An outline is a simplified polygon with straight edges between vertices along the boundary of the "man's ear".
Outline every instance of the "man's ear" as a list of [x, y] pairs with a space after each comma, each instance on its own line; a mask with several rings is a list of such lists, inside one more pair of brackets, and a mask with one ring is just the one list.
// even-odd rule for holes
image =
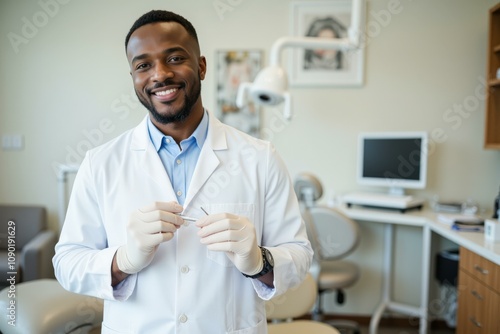
[[206, 59], [204, 56], [200, 56], [199, 61], [199, 76], [201, 80], [204, 80], [206, 73]]

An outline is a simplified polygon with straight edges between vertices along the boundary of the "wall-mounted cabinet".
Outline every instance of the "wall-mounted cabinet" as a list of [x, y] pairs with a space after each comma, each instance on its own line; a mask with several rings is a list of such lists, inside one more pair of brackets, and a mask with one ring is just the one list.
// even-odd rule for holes
[[485, 138], [485, 142], [484, 147], [490, 149], [500, 149], [500, 80], [499, 76], [500, 66], [500, 3], [489, 10], [489, 31], [487, 73], [487, 86], [486, 115]]

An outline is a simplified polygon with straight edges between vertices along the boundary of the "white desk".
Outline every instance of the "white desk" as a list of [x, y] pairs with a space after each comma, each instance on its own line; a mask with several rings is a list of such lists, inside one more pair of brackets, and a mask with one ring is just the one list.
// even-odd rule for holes
[[[431, 240], [432, 232], [436, 233], [449, 240], [472, 251], [500, 266], [500, 243], [489, 243], [484, 241], [484, 234], [475, 232], [459, 232], [451, 230], [450, 226], [439, 222], [436, 213], [426, 210], [409, 211], [405, 213], [398, 213], [393, 211], [373, 209], [338, 207], [342, 212], [352, 219], [359, 221], [366, 221], [386, 224], [384, 238], [384, 261], [382, 295], [381, 301], [370, 320], [370, 334], [376, 334], [380, 319], [384, 312], [388, 310], [412, 316], [417, 316], [420, 320], [420, 334], [426, 334], [428, 326], [428, 309], [431, 254]], [[393, 265], [392, 261], [393, 247], [393, 225], [402, 225], [422, 227], [422, 265], [421, 298], [419, 307], [396, 302], [391, 299], [392, 273]]]

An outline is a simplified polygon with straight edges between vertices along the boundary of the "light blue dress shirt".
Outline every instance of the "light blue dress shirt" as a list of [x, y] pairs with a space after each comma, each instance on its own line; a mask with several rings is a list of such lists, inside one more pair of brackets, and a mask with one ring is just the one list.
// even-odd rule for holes
[[164, 135], [159, 129], [155, 127], [148, 116], [148, 129], [150, 138], [154, 146], [158, 153], [168, 175], [175, 193], [179, 204], [183, 205], [185, 200], [187, 191], [194, 172], [196, 164], [207, 135], [208, 127], [208, 115], [204, 110], [203, 118], [198, 126], [190, 137], [181, 141], [180, 147], [171, 136]]

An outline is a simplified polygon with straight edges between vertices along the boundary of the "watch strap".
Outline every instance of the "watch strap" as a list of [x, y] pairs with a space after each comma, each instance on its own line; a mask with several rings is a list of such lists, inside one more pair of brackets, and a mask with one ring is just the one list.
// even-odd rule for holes
[[267, 257], [266, 252], [270, 252], [268, 250], [263, 247], [258, 246], [260, 247], [263, 262], [263, 266], [262, 270], [258, 273], [253, 275], [248, 275], [243, 273], [242, 272], [243, 276], [254, 279], [261, 277], [273, 270], [273, 265], [268, 261]]

